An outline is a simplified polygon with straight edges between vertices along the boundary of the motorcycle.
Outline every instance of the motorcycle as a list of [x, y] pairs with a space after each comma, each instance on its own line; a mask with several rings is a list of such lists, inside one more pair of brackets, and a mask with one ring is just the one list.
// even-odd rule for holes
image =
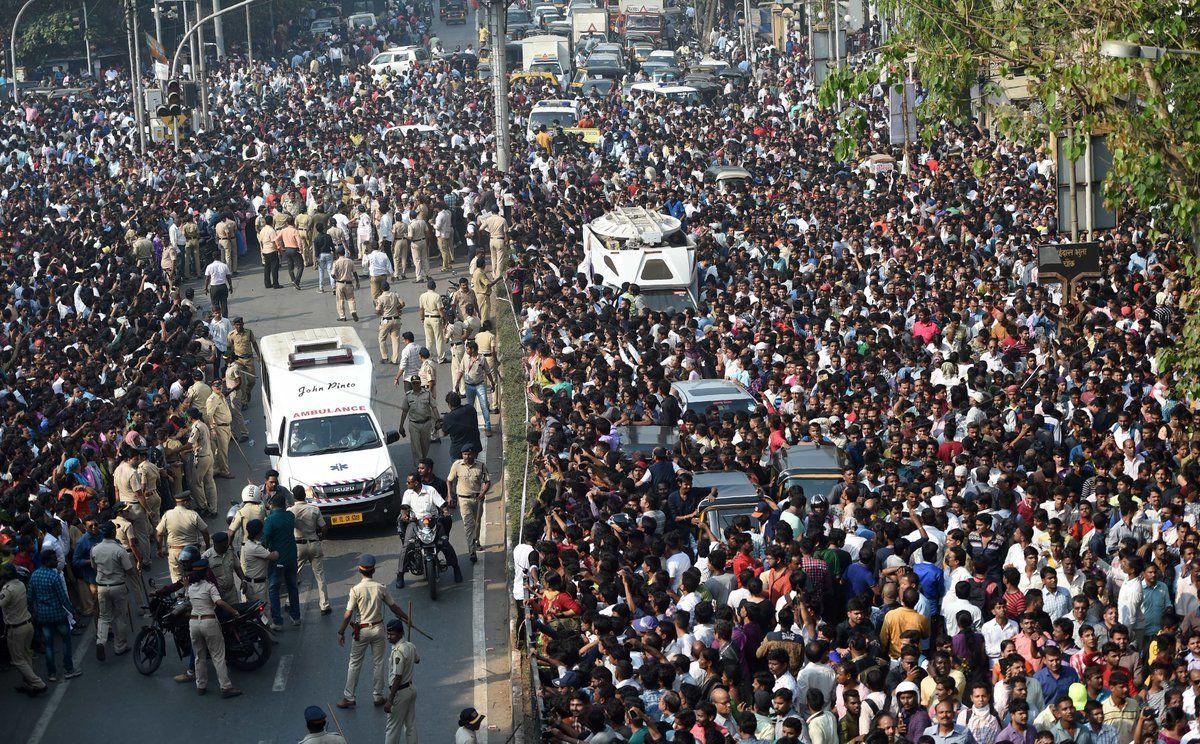
[[440, 528], [440, 518], [425, 515], [416, 525], [415, 536], [406, 546], [403, 572], [425, 577], [429, 586], [431, 599], [436, 600], [438, 596], [438, 577], [449, 568], [443, 546], [446, 539]]
[[[148, 611], [150, 623], [140, 631], [134, 642], [133, 657], [135, 667], [142, 675], [151, 675], [158, 669], [166, 655], [166, 636], [170, 635], [180, 659], [184, 659], [191, 653], [190, 620], [192, 605], [186, 597], [151, 595], [147, 606], [143, 608]], [[239, 671], [253, 671], [265, 665], [270, 658], [275, 636], [264, 620], [265, 602], [233, 603], [238, 614], [230, 618], [223, 618], [220, 624], [225, 643], [227, 664]], [[218, 615], [229, 614], [218, 608]]]

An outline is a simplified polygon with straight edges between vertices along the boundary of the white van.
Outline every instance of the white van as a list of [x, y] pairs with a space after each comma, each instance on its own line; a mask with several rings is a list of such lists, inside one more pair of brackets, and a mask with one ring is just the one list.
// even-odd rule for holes
[[266, 453], [279, 473], [281, 486], [288, 489], [296, 485], [309, 486], [316, 492], [311, 502], [318, 506], [332, 526], [394, 520], [398, 512], [397, 476], [386, 445], [399, 440], [397, 431], [384, 431], [372, 407], [374, 366], [356, 330], [346, 327], [330, 327], [277, 334], [260, 338], [266, 431]]
[[427, 50], [421, 46], [405, 46], [395, 47], [379, 53], [372, 58], [368, 65], [372, 72], [377, 74], [382, 72], [397, 73], [405, 72], [417, 64], [425, 65], [429, 63], [430, 56]]
[[573, 100], [548, 99], [540, 101], [534, 104], [528, 118], [526, 136], [531, 143], [541, 127], [552, 132], [556, 127], [571, 128], [577, 126], [579, 119], [579, 112], [578, 103]]

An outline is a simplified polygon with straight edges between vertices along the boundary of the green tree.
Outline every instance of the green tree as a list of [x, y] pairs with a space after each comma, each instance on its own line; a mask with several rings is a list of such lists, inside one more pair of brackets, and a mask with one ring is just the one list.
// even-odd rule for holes
[[[1106, 132], [1114, 163], [1105, 184], [1106, 199], [1113, 205], [1131, 205], [1153, 216], [1156, 230], [1190, 238], [1194, 250], [1187, 263], [1191, 279], [1198, 275], [1200, 244], [1200, 57], [1166, 53], [1157, 59], [1112, 59], [1100, 54], [1104, 40], [1125, 40], [1149, 46], [1200, 51], [1200, 1], [1185, 0], [879, 0], [880, 16], [890, 19], [891, 36], [869, 69], [837, 71], [819, 91], [823, 105], [833, 106], [839, 91], [859, 97], [881, 80], [899, 83], [909, 68], [927, 96], [917, 110], [926, 137], [935, 136], [938, 121], [962, 122], [972, 114], [972, 88], [977, 100], [1001, 96], [1001, 81], [1014, 75], [1028, 76], [1031, 102], [1022, 107], [1003, 103], [991, 112], [995, 133], [1029, 143], [1044, 143], [1055, 134], [1071, 134], [1067, 155], [1081, 155], [1085, 132]], [[1186, 392], [1200, 393], [1200, 304], [1194, 291], [1186, 293], [1188, 318], [1182, 343], [1165, 355]], [[852, 104], [840, 112], [844, 134], [836, 146], [840, 157], [854, 157], [866, 125], [864, 109]]]

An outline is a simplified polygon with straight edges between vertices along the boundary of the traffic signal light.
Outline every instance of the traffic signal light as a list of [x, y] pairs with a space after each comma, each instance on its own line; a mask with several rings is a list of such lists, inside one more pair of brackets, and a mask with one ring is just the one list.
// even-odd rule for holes
[[187, 112], [184, 103], [182, 85], [180, 81], [172, 80], [167, 82], [164, 92], [164, 102], [156, 110], [158, 117], [166, 122], [174, 122], [181, 121]]

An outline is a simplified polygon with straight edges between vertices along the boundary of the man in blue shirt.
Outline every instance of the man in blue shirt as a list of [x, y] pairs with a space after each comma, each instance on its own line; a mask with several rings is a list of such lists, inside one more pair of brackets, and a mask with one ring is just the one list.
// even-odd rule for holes
[[945, 590], [945, 575], [943, 569], [935, 563], [937, 557], [938, 547], [936, 543], [926, 542], [922, 547], [922, 561], [915, 564], [913, 568], [919, 579], [920, 592], [935, 607], [939, 606]]
[[[299, 597], [297, 579], [297, 547], [295, 539], [295, 515], [287, 510], [284, 494], [280, 490], [270, 500], [271, 510], [265, 519], [261, 543], [263, 547], [278, 553], [278, 558], [269, 565], [268, 591], [272, 625], [277, 630], [282, 626], [282, 614], [280, 596], [281, 585], [286, 583], [292, 626], [300, 626]], [[294, 488], [302, 490], [302, 485]]]
[[58, 681], [53, 641], [56, 635], [60, 638], [63, 646], [65, 679], [77, 678], [81, 673], [74, 668], [71, 632], [67, 618], [75, 613], [68, 597], [63, 576], [58, 570], [58, 556], [52, 548], [41, 552], [41, 566], [34, 571], [29, 579], [28, 594], [29, 608], [44, 641], [44, 651], [50, 682]]
[[88, 517], [85, 521], [85, 532], [76, 544], [71, 556], [71, 560], [74, 576], [78, 584], [84, 585], [77, 587], [81, 604], [81, 612], [85, 615], [91, 615], [95, 612], [97, 593], [95, 571], [90, 561], [90, 556], [92, 548], [101, 543], [103, 538], [99, 528], [98, 520], [94, 515]]
[[1068, 694], [1070, 685], [1081, 680], [1073, 667], [1062, 665], [1062, 652], [1058, 647], [1048, 645], [1042, 648], [1044, 666], [1034, 674], [1034, 678], [1039, 682], [1045, 700], [1056, 700]]

